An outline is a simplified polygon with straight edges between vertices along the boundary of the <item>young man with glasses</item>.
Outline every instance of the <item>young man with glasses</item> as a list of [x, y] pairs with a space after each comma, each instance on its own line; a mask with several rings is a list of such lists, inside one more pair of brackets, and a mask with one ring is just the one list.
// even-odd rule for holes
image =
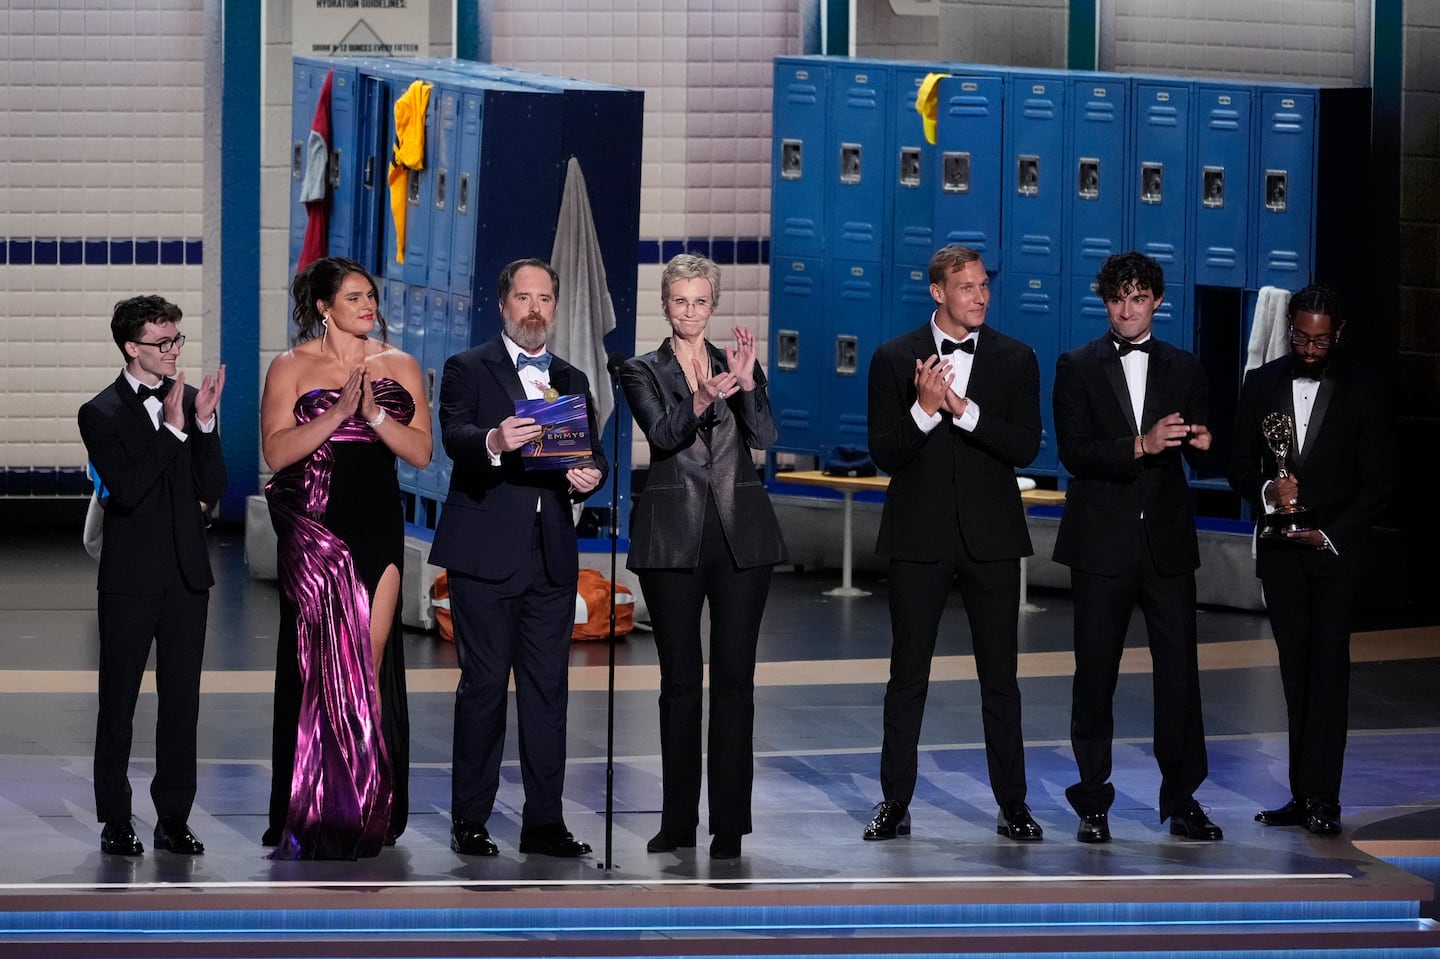
[[224, 365], [197, 388], [186, 385], [176, 366], [186, 338], [176, 332], [182, 310], [158, 296], [139, 296], [117, 303], [111, 321], [112, 336], [126, 363], [114, 382], [79, 409], [78, 422], [88, 456], [109, 492], [98, 575], [99, 699], [94, 768], [97, 819], [102, 822], [101, 851], [110, 855], [140, 855], [145, 849], [134, 831], [128, 771], [134, 711], [152, 641], [156, 647], [157, 725], [155, 736], [156, 768], [150, 789], [157, 817], [154, 833], [156, 848], [193, 856], [204, 849], [187, 824], [196, 791], [196, 727], [209, 589], [213, 582], [205, 534], [205, 509], [220, 498], [228, 482], [216, 421], [224, 380]]
[[[1258, 536], [1256, 563], [1277, 648], [1289, 724], [1289, 801], [1279, 808], [1260, 811], [1254, 818], [1265, 825], [1301, 826], [1317, 836], [1340, 833], [1340, 783], [1347, 735], [1350, 621], [1362, 578], [1375, 556], [1370, 532], [1392, 489], [1391, 418], [1385, 385], [1347, 361], [1341, 348], [1345, 320], [1339, 296], [1325, 287], [1312, 284], [1288, 300], [1291, 353], [1252, 371], [1246, 378], [1238, 401], [1229, 483], [1262, 516], [1282, 507], [1304, 506], [1310, 522], [1279, 537]], [[1266, 436], [1264, 421], [1277, 412], [1289, 416], [1294, 427], [1284, 477], [1277, 477], [1277, 458]]]

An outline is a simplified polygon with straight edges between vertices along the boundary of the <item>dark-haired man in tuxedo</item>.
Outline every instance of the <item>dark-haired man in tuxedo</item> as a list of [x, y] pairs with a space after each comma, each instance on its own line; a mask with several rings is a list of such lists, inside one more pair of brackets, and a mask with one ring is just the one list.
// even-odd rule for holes
[[1199, 462], [1211, 444], [1206, 383], [1197, 357], [1153, 336], [1153, 319], [1165, 296], [1163, 268], [1151, 258], [1135, 252], [1109, 256], [1097, 276], [1097, 291], [1107, 309], [1109, 328], [1100, 338], [1063, 354], [1058, 361], [1052, 402], [1059, 457], [1072, 476], [1052, 558], [1071, 569], [1075, 650], [1071, 734], [1080, 780], [1065, 792], [1081, 820], [1076, 837], [1083, 842], [1109, 842], [1108, 811], [1116, 795], [1112, 783], [1113, 700], [1128, 626], [1137, 603], [1144, 617], [1153, 666], [1154, 753], [1162, 775], [1158, 811], [1173, 835], [1199, 840], [1220, 840], [1224, 836], [1192, 795], [1209, 774], [1198, 676], [1195, 570], [1200, 566], [1193, 497], [1186, 474], [1186, 462]]
[[118, 379], [79, 409], [78, 422], [87, 453], [109, 494], [103, 524], [103, 546], [97, 579], [100, 656], [98, 675], [99, 699], [94, 767], [97, 818], [104, 823], [100, 847], [106, 854], [139, 855], [144, 849], [133, 828], [128, 772], [134, 711], [152, 641], [156, 649], [156, 770], [150, 789], [157, 816], [154, 837], [156, 848], [186, 855], [204, 852], [187, 822], [196, 793], [196, 744], [200, 680], [211, 576], [203, 511], [221, 497], [227, 482], [216, 417], [224, 383], [224, 365], [197, 388], [186, 385], [176, 366], [186, 338], [177, 332], [182, 310], [158, 296], [137, 296], [116, 304], [111, 321], [111, 334], [126, 363]]
[[[454, 464], [449, 491], [435, 534], [429, 562], [447, 568], [461, 677], [455, 697], [451, 849], [464, 855], [493, 856], [499, 851], [486, 826], [498, 792], [510, 675], [514, 671], [524, 800], [519, 851], [559, 857], [586, 856], [592, 848], [572, 835], [563, 819], [562, 796], [565, 775], [569, 653], [578, 575], [577, 537], [572, 508], [602, 485], [608, 469], [595, 419], [595, 405], [585, 373], [547, 351], [559, 294], [558, 275], [544, 260], [526, 259], [511, 262], [500, 274], [497, 293], [504, 331], [496, 338], [447, 359], [442, 377], [439, 415], [444, 446]], [[515, 413], [516, 401], [586, 394], [593, 465], [561, 470], [526, 470], [518, 450], [541, 435], [541, 424]]]
[[910, 833], [909, 807], [918, 779], [918, 745], [938, 628], [952, 584], [959, 584], [968, 618], [980, 687], [988, 772], [999, 809], [996, 832], [1017, 841], [1041, 840], [1043, 831], [1028, 810], [1019, 685], [1017, 678], [1021, 558], [1033, 552], [1015, 473], [1034, 459], [1041, 439], [1038, 362], [1032, 348], [985, 325], [990, 297], [988, 276], [979, 254], [963, 246], [946, 246], [933, 256], [929, 266], [930, 291], [936, 307], [929, 322], [876, 348], [868, 373], [868, 428], [870, 451], [876, 465], [891, 475], [875, 551], [889, 560], [889, 604], [892, 627], [890, 678], [886, 688], [880, 777], [883, 796], [862, 834], [865, 840], [886, 840]]
[[[1297, 503], [1307, 511], [1308, 523], [1280, 537], [1258, 537], [1256, 563], [1277, 648], [1288, 717], [1290, 798], [1281, 808], [1260, 811], [1254, 819], [1266, 825], [1301, 826], [1319, 836], [1341, 832], [1339, 795], [1348, 722], [1349, 648], [1352, 612], [1365, 571], [1375, 558], [1371, 533], [1393, 484], [1392, 426], [1386, 386], [1348, 360], [1341, 346], [1345, 319], [1339, 296], [1324, 286], [1312, 285], [1297, 292], [1287, 304], [1291, 353], [1248, 373], [1238, 401], [1229, 482], [1260, 515]], [[1265, 436], [1264, 421], [1273, 412], [1289, 415], [1294, 432], [1285, 477], [1277, 478], [1276, 456]]]

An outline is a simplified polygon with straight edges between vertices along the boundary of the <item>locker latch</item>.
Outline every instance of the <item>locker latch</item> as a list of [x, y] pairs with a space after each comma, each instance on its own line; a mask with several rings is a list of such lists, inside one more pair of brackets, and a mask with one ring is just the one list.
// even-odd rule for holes
[[374, 178], [375, 156], [369, 156], [366, 160], [363, 177], [363, 184], [366, 189], [371, 189], [374, 185]]
[[462, 172], [459, 178], [459, 184], [457, 202], [457, 213], [465, 216], [468, 212], [469, 172]]
[[788, 370], [794, 370], [798, 368], [799, 360], [798, 331], [793, 330], [778, 330], [777, 335], [777, 351], [776, 364], [779, 369]]
[[1017, 159], [1017, 193], [1023, 196], [1036, 196], [1039, 192], [1039, 157], [1035, 155], [1019, 155]]
[[418, 171], [412, 170], [407, 170], [407, 203], [411, 206], [419, 206], [420, 200], [420, 175]]
[[328, 168], [327, 172], [329, 186], [333, 189], [340, 188], [341, 150], [335, 149], [330, 151]]
[[858, 337], [851, 335], [840, 335], [836, 337], [835, 352], [835, 372], [839, 375], [854, 376], [858, 368]]
[[921, 186], [921, 150], [917, 147], [901, 147], [899, 161], [899, 186], [914, 188]]
[[861, 154], [862, 146], [858, 143], [842, 143], [840, 161], [840, 182], [847, 184], [857, 184], [861, 182]]
[[1163, 185], [1164, 163], [1146, 162], [1142, 164], [1141, 179], [1141, 191], [1140, 200], [1145, 203], [1158, 204], [1163, 202]]
[[801, 179], [803, 172], [803, 141], [796, 139], [783, 139], [782, 143], [781, 156], [781, 178], [786, 179]]
[[1097, 200], [1100, 193], [1100, 159], [1092, 157], [1081, 157], [1078, 162], [1077, 196], [1081, 199], [1088, 200]]
[[1265, 193], [1265, 208], [1274, 212], [1283, 212], [1287, 209], [1288, 186], [1288, 173], [1284, 170], [1272, 170], [1266, 170]]
[[443, 168], [437, 170], [435, 200], [435, 209], [438, 211], [444, 211], [446, 207], [447, 193], [447, 170]]
[[1204, 166], [1202, 174], [1202, 203], [1204, 207], [1217, 209], [1225, 207], [1225, 170], [1223, 166]]
[[971, 154], [967, 152], [948, 151], [943, 154], [942, 165], [943, 191], [949, 193], [969, 193], [971, 177]]
[[292, 178], [298, 180], [303, 179], [304, 145], [301, 141], [294, 141], [292, 148]]

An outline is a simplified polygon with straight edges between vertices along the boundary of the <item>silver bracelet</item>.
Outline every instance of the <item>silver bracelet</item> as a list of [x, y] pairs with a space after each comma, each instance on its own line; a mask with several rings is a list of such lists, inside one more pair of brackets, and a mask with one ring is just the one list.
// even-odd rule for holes
[[379, 413], [375, 419], [366, 421], [368, 426], [373, 429], [377, 428], [386, 418], [387, 415], [385, 410], [381, 409]]

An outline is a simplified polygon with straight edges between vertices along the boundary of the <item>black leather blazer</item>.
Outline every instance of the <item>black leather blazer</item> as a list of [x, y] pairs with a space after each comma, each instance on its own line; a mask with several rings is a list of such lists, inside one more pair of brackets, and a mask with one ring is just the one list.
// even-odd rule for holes
[[[787, 552], [768, 494], [754, 466], [750, 451], [765, 449], [778, 438], [763, 374], [757, 363], [754, 390], [736, 392], [698, 418], [693, 412], [692, 393], [668, 337], [656, 351], [628, 360], [618, 377], [634, 416], [650, 445], [651, 464], [647, 483], [632, 512], [630, 549], [627, 567], [633, 570], [652, 568], [683, 569], [698, 566], [707, 497], [713, 496], [733, 559], [740, 569], [785, 562]], [[707, 342], [712, 368], [726, 369], [726, 355]]]

